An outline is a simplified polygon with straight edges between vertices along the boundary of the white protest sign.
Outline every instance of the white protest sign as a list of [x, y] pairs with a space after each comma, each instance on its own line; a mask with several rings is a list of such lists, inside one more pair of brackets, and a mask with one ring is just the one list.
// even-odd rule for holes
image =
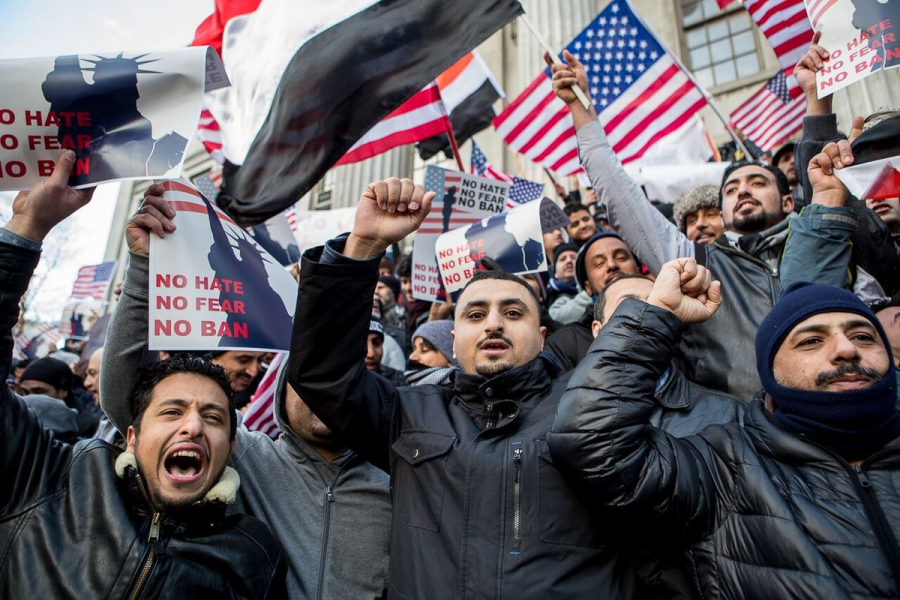
[[355, 220], [356, 208], [356, 207], [329, 210], [300, 212], [296, 212], [296, 230], [295, 234], [299, 248], [303, 251], [316, 246], [324, 245], [327, 241], [336, 237], [342, 233], [351, 231]]
[[900, 155], [895, 157], [854, 165], [840, 169], [835, 169], [834, 173], [848, 189], [851, 194], [857, 198], [867, 200], [881, 200], [900, 197]]
[[431, 211], [421, 225], [414, 238], [412, 274], [413, 297], [420, 300], [436, 301], [444, 299], [435, 252], [435, 242], [442, 233], [471, 224], [493, 215], [503, 214], [510, 184], [430, 165], [426, 169], [424, 188], [437, 194], [433, 202]]
[[92, 186], [105, 181], [179, 177], [187, 146], [197, 127], [204, 89], [228, 85], [218, 55], [209, 47], [194, 47], [172, 51], [150, 52], [107, 53], [6, 60], [0, 62], [0, 190], [29, 189], [48, 176], [63, 150], [69, 148], [77, 154], [69, 184], [74, 187]]
[[542, 234], [566, 226], [570, 221], [563, 211], [551, 199], [546, 198], [526, 203], [505, 214], [497, 215], [448, 232], [439, 236], [435, 245], [441, 277], [447, 292], [452, 294], [462, 289], [478, 269], [477, 262], [486, 257], [493, 259], [507, 272], [519, 275], [546, 271], [548, 267]]
[[282, 351], [289, 350], [297, 290], [296, 282], [284, 268], [226, 215], [203, 198], [195, 188], [185, 181], [166, 181], [164, 197], [176, 212], [176, 231], [161, 239], [151, 234], [150, 261], [150, 279], [149, 346], [151, 350], [227, 350]]
[[823, 98], [875, 72], [900, 66], [900, 19], [895, 2], [874, 0], [805, 0], [808, 14], [814, 30], [821, 31], [820, 45], [830, 52], [830, 58], [824, 62], [824, 68], [816, 73], [817, 96]]

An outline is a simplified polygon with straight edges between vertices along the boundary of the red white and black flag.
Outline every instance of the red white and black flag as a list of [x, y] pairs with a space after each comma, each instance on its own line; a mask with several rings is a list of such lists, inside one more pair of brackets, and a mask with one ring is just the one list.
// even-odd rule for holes
[[223, 187], [216, 202], [242, 225], [259, 223], [290, 206], [306, 193], [364, 134], [461, 57], [523, 11], [517, 0], [343, 0], [324, 3], [318, 0], [216, 0], [216, 12], [199, 27], [194, 42], [219, 47], [232, 87], [207, 95], [207, 107], [218, 124], [225, 163]]

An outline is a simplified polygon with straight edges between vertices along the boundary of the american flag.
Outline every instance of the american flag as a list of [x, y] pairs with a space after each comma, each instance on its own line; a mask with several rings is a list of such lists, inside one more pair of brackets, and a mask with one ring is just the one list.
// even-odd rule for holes
[[801, 128], [806, 106], [802, 91], [793, 76], [787, 76], [781, 70], [761, 89], [730, 115], [730, 124], [764, 151], [772, 151]]
[[543, 196], [543, 192], [544, 184], [523, 179], [515, 176], [508, 193], [507, 209], [513, 208], [518, 205], [535, 200]]
[[491, 166], [486, 157], [474, 140], [472, 140], [471, 161], [470, 173], [483, 177], [501, 181], [512, 182], [514, 178], [498, 170]]
[[115, 272], [116, 261], [112, 261], [95, 265], [85, 266], [78, 270], [78, 274], [71, 295], [72, 298], [88, 298], [101, 299], [105, 298], [113, 275]]
[[[706, 104], [703, 95], [635, 15], [627, 0], [614, 0], [566, 48], [585, 65], [591, 94], [610, 143], [622, 162], [627, 163], [641, 158], [651, 146], [678, 129]], [[546, 70], [494, 120], [494, 127], [512, 149], [562, 175], [574, 174], [580, 170], [573, 122], [567, 107], [554, 94], [549, 76], [551, 71]]]
[[273, 439], [277, 439], [281, 435], [281, 431], [274, 419], [274, 403], [278, 373], [288, 356], [288, 353], [277, 353], [266, 372], [261, 379], [256, 392], [243, 420], [243, 424], [250, 430], [264, 433]]
[[198, 136], [207, 151], [216, 162], [223, 164], [225, 160], [220, 126], [212, 114], [204, 104], [201, 111], [198, 127]]
[[805, 53], [812, 40], [813, 33], [803, 0], [745, 0], [743, 4], [761, 31], [766, 36], [774, 50], [782, 70], [788, 75], [792, 73], [795, 65]]

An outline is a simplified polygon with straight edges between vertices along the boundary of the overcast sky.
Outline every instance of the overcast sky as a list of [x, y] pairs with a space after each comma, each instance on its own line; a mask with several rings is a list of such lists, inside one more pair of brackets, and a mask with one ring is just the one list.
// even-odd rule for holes
[[[198, 24], [213, 11], [213, 0], [91, 0], [87, 2], [52, 0], [29, 2], [18, 0], [0, 0], [0, 59], [117, 51], [168, 49], [189, 45]], [[80, 266], [102, 262], [119, 185], [107, 184], [98, 188], [91, 203], [73, 216], [68, 224], [62, 259], [53, 270], [41, 290], [40, 297], [34, 308], [37, 315], [44, 321], [58, 321]], [[5, 223], [11, 213], [12, 194], [0, 192], [0, 223]]]

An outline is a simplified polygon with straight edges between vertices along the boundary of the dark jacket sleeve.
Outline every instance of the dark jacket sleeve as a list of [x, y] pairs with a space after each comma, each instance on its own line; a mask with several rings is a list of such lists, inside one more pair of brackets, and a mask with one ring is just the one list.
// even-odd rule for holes
[[[42, 427], [36, 416], [28, 410], [22, 401], [3, 383], [0, 390], [0, 437], [3, 447], [0, 457], [2, 484], [0, 488], [0, 516], [4, 517], [19, 512], [45, 494], [52, 486], [60, 484], [70, 461], [72, 447], [54, 440], [53, 435]], [[40, 257], [40, 252], [0, 242], [0, 375], [5, 383], [10, 371], [13, 347], [12, 331], [19, 313], [19, 301], [24, 294]]]
[[368, 261], [357, 261], [341, 256], [344, 240], [329, 241], [328, 251], [321, 247], [307, 251], [302, 258], [287, 380], [300, 397], [331, 430], [341, 434], [350, 447], [373, 464], [385, 471], [389, 470], [389, 446], [393, 438], [395, 413], [399, 397], [394, 386], [386, 379], [367, 370], [364, 362], [373, 295], [378, 276], [379, 257]]
[[630, 298], [621, 304], [569, 381], [548, 440], [554, 461], [586, 484], [603, 505], [655, 512], [673, 522], [692, 537], [707, 531], [714, 525], [722, 493], [730, 487], [722, 477], [731, 480], [728, 459], [718, 459], [701, 436], [678, 439], [651, 425], [656, 382], [668, 366], [685, 326], [671, 313]]
[[795, 156], [796, 174], [803, 188], [804, 196], [808, 203], [812, 201], [813, 191], [807, 175], [807, 168], [812, 158], [821, 151], [827, 143], [847, 138], [837, 130], [837, 116], [832, 113], [827, 115], [812, 115], [803, 117], [803, 126], [801, 138], [795, 146]]

